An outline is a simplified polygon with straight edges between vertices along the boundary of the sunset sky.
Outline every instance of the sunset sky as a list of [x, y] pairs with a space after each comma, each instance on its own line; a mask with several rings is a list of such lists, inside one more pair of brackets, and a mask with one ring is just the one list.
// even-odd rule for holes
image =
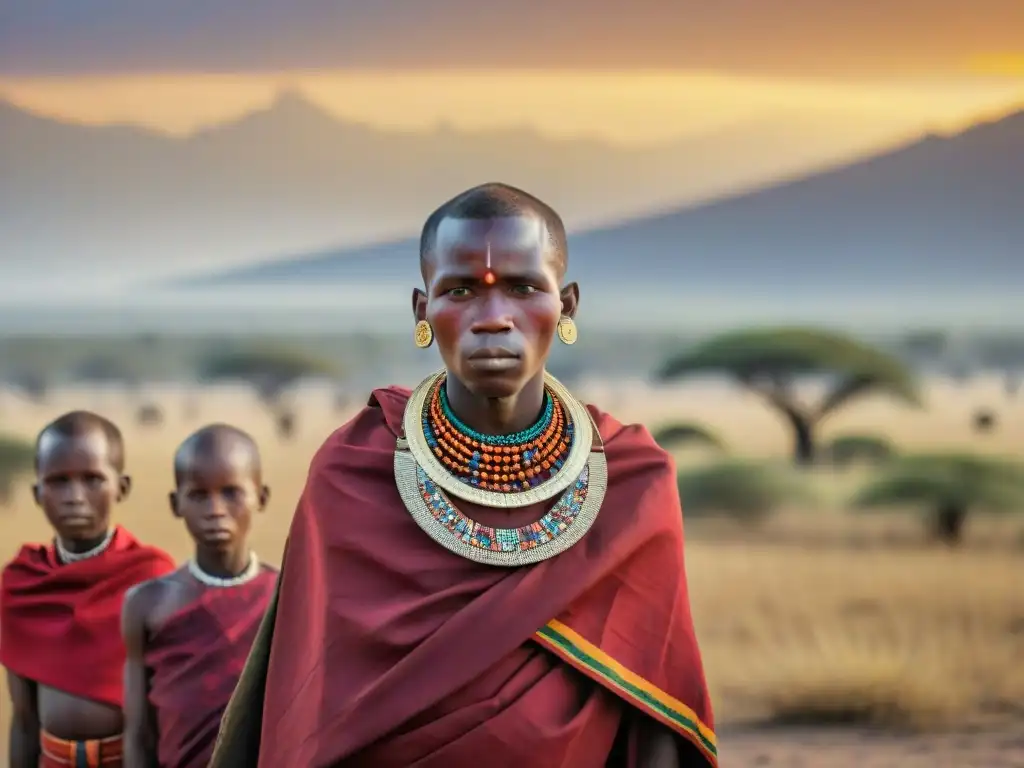
[[628, 4], [609, 0], [528, 0], [498, 5], [460, 0], [346, 0], [223, 0], [213, 5], [142, 0], [39, 0], [8, 5], [0, 13], [0, 96], [40, 112], [86, 122], [128, 121], [180, 133], [265, 105], [282, 86], [296, 88], [341, 117], [388, 127], [424, 129], [442, 122], [465, 128], [526, 125], [553, 135], [592, 135], [627, 144], [659, 141], [757, 119], [844, 121], [877, 136], [899, 136], [931, 128], [955, 128], [978, 117], [1024, 105], [1024, 3], [1019, 0], [894, 0], [855, 3], [845, 0], [634, 0]]

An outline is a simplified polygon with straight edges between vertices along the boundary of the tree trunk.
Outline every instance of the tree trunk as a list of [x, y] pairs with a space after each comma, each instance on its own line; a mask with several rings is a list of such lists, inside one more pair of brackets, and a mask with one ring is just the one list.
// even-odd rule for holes
[[809, 466], [814, 463], [815, 457], [814, 427], [821, 414], [810, 414], [801, 408], [792, 397], [786, 382], [779, 380], [769, 382], [769, 386], [760, 385], [752, 376], [740, 376], [740, 382], [762, 397], [773, 407], [779, 410], [786, 418], [790, 424], [794, 434], [794, 460], [798, 466]]
[[815, 445], [813, 431], [813, 422], [803, 415], [793, 410], [786, 410], [785, 414], [792, 427], [794, 435], [794, 460], [798, 466], [809, 466], [813, 464], [815, 459]]
[[962, 506], [954, 504], [947, 504], [939, 507], [936, 511], [934, 522], [934, 532], [939, 541], [949, 546], [955, 546], [961, 543], [967, 515], [967, 510]]

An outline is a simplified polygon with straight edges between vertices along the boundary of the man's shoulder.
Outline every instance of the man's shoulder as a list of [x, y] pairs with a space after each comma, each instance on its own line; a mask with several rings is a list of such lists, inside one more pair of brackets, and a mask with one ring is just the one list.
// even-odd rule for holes
[[591, 404], [586, 405], [604, 444], [605, 452], [609, 455], [609, 459], [628, 459], [641, 462], [651, 468], [661, 468], [674, 474], [675, 468], [671, 454], [658, 444], [646, 426], [638, 423], [623, 423], [610, 414]]

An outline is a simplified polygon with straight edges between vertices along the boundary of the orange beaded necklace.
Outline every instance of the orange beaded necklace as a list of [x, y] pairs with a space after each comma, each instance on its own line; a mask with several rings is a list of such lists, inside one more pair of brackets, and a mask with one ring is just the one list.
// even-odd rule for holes
[[561, 402], [547, 388], [545, 392], [545, 407], [542, 416], [534, 426], [513, 435], [485, 435], [471, 429], [456, 417], [448, 402], [443, 379], [440, 379], [427, 399], [423, 417], [423, 429], [429, 447], [448, 471], [464, 483], [486, 490], [511, 493], [527, 490], [554, 476], [561, 468], [572, 445], [574, 429]]

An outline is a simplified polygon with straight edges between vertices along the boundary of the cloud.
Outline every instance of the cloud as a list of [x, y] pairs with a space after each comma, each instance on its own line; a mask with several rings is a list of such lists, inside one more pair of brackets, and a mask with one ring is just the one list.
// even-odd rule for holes
[[591, 0], [527, 0], [498, 4], [466, 0], [225, 0], [213, 3], [189, 0], [34, 0], [8, 3], [0, 10], [0, 74], [17, 75], [123, 72], [247, 72], [298, 69], [453, 67], [457, 68], [678, 68], [789, 73], [821, 72], [857, 74], [956, 67], [966, 59], [992, 50], [1012, 50], [1024, 24], [1024, 4], [1017, 0], [895, 0], [875, 3], [841, 2], [837, 0]]

